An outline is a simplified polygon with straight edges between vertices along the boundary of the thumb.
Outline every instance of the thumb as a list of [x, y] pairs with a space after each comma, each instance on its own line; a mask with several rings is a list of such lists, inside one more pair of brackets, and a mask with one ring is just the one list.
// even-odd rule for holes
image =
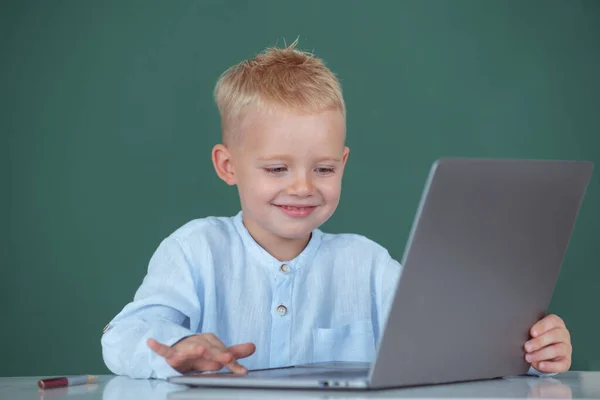
[[531, 365], [536, 371], [544, 373], [542, 372], [545, 372], [541, 370], [539, 364], [540, 366], [540, 361], [534, 361]]
[[172, 356], [174, 354], [174, 350], [170, 347], [163, 344], [155, 340], [156, 339], [149, 338], [147, 341], [147, 345], [156, 353], [164, 358], [168, 358]]

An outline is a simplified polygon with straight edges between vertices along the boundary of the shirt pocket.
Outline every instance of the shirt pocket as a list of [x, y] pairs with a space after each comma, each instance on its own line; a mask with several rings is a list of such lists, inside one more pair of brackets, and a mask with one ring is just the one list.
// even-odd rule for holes
[[359, 362], [372, 362], [375, 356], [375, 342], [372, 324], [370, 320], [364, 320], [351, 323], [341, 327], [328, 329], [319, 328], [313, 329], [313, 344], [314, 362], [346, 361]]

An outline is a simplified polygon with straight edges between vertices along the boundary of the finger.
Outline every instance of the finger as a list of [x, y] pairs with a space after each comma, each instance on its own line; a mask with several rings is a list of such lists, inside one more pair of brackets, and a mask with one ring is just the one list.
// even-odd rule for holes
[[235, 359], [234, 359], [229, 363], [224, 366], [231, 371], [233, 373], [239, 375], [243, 375], [247, 374], [248, 370], [243, 366]]
[[204, 358], [203, 359], [195, 360], [195, 361], [192, 365], [193, 370], [200, 371], [217, 371], [221, 369], [222, 369], [223, 365], [222, 363]]
[[558, 358], [564, 358], [562, 357], [570, 358], [571, 348], [569, 344], [565, 343], [556, 343], [531, 353], [526, 353], [526, 359], [529, 363], [538, 362], [557, 359]]
[[532, 352], [553, 344], [562, 342], [566, 343], [570, 343], [570, 335], [569, 331], [565, 328], [555, 328], [544, 333], [536, 338], [531, 339], [525, 343], [525, 350], [528, 352]]
[[245, 358], [251, 355], [255, 352], [256, 348], [256, 346], [252, 343], [242, 343], [244, 344], [240, 344], [229, 347], [228, 349], [235, 359], [238, 359]]
[[545, 332], [555, 328], [566, 328], [564, 321], [556, 315], [552, 314], [543, 318], [539, 321], [531, 328], [530, 332], [531, 336], [535, 338], [539, 336]]
[[174, 354], [175, 352], [172, 348], [157, 341], [155, 339], [149, 338], [147, 341], [147, 345], [156, 353], [164, 358], [168, 358]]
[[543, 361], [538, 363], [534, 363], [533, 366], [536, 370], [542, 373], [558, 373], [565, 372], [569, 370], [571, 363], [569, 358], [562, 358], [550, 361]]
[[204, 336], [208, 342], [212, 345], [207, 348], [208, 351], [212, 360], [218, 361], [224, 364], [228, 364], [234, 359], [233, 355], [229, 352], [228, 348], [218, 339], [216, 335], [212, 334], [208, 334]]
[[207, 342], [205, 345], [205, 351], [203, 357], [206, 360], [210, 360], [218, 362], [221, 364], [221, 367], [229, 363], [234, 359], [232, 354], [228, 351], [226, 347], [220, 348], [222, 347], [215, 346]]
[[197, 359], [201, 359], [205, 352], [205, 347], [201, 346], [196, 346], [186, 351], [178, 351], [172, 356], [167, 359], [168, 363], [175, 368], [180, 367], [186, 364], [192, 364]]
[[208, 358], [212, 360], [217, 361], [224, 365], [229, 363], [233, 361], [234, 357], [233, 356], [230, 352], [228, 352], [226, 348], [224, 349], [214, 346], [208, 348], [209, 355], [205, 358]]
[[226, 364], [225, 367], [233, 373], [237, 375], [244, 375], [248, 373], [248, 371], [245, 367], [241, 365], [235, 360], [230, 363]]
[[223, 363], [225, 367], [235, 374], [245, 374], [248, 372], [246, 368], [241, 365], [237, 362], [237, 358], [246, 357], [255, 351], [255, 347], [252, 343], [248, 344], [238, 345], [228, 348], [213, 334], [207, 335], [207, 340], [215, 346], [211, 350], [213, 360], [219, 361]]
[[244, 343], [242, 344], [235, 345], [228, 348], [229, 352], [233, 355], [234, 359], [235, 360], [225, 366], [235, 374], [248, 374], [248, 369], [238, 363], [237, 359], [245, 358], [253, 354], [256, 350], [256, 346], [252, 343]]

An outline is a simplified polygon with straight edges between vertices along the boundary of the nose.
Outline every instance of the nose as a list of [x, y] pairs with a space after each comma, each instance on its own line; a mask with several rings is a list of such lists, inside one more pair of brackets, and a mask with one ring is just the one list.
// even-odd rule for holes
[[296, 175], [292, 183], [289, 188], [289, 194], [290, 194], [302, 197], [311, 196], [314, 192], [314, 188], [313, 183], [311, 178], [308, 174], [302, 173]]

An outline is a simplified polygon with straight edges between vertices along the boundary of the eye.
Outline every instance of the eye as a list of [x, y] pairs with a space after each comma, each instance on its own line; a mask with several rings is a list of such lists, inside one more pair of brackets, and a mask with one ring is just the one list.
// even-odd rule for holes
[[320, 175], [326, 175], [333, 174], [334, 172], [334, 168], [328, 167], [320, 167], [316, 169], [316, 172]]
[[287, 171], [287, 168], [285, 167], [272, 167], [270, 168], [264, 168], [265, 171], [270, 174], [276, 174], [274, 175], [281, 174]]

